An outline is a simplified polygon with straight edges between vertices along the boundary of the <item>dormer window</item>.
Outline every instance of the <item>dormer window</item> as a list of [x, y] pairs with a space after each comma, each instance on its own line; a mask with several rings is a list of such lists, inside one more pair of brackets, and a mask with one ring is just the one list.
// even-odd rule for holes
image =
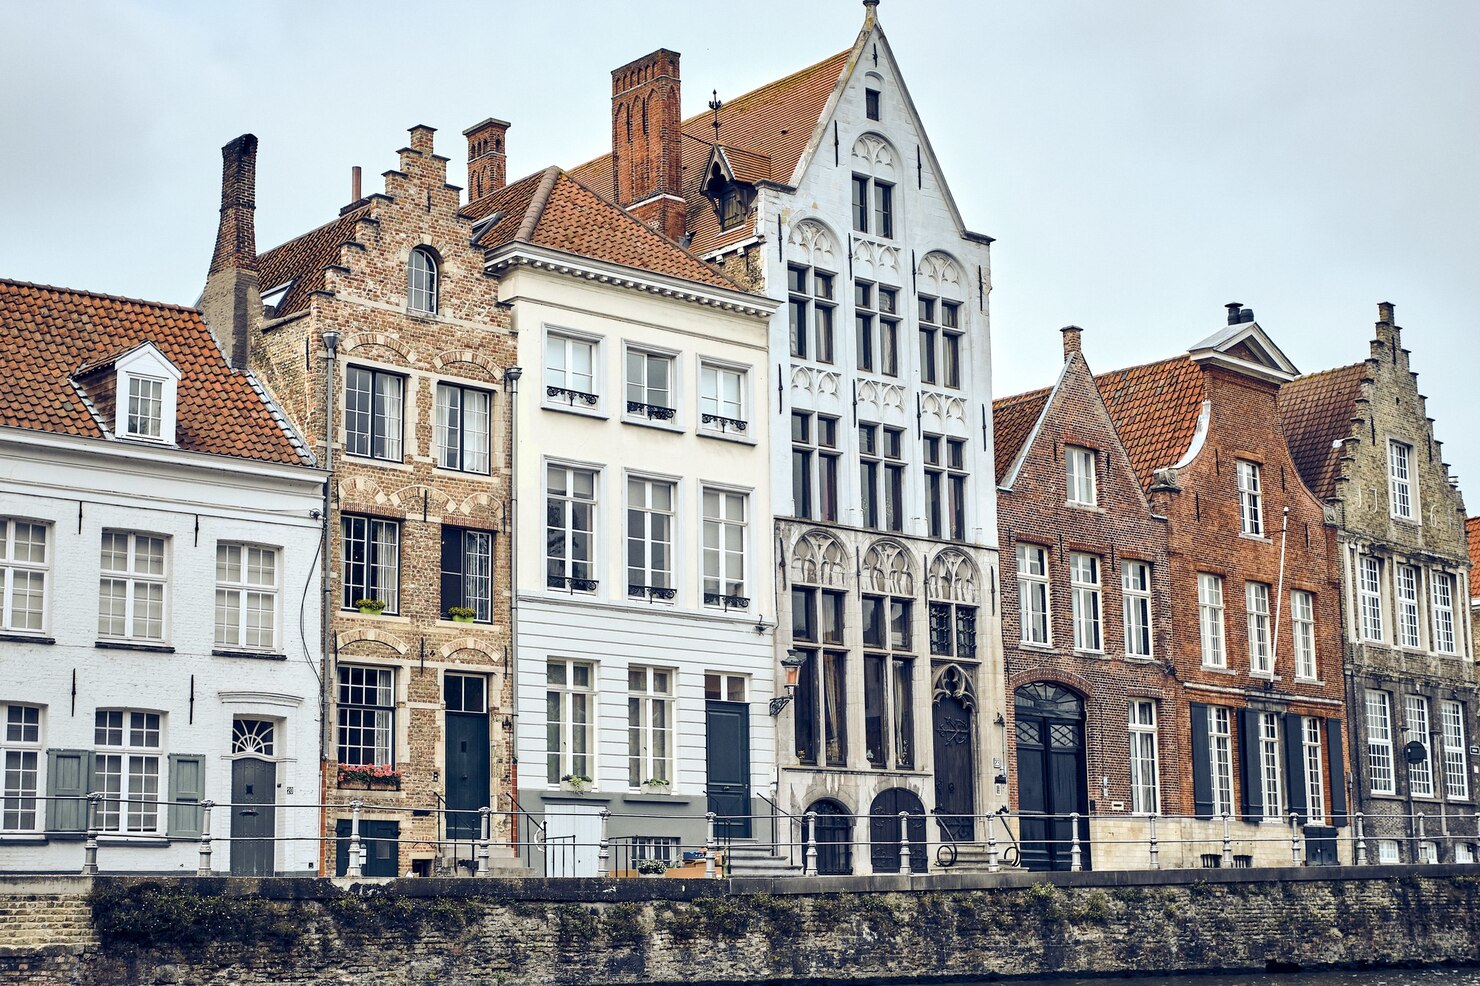
[[430, 248], [418, 247], [411, 252], [408, 264], [408, 307], [410, 311], [431, 314], [435, 314], [438, 309], [438, 264]]
[[743, 222], [748, 214], [754, 193], [753, 186], [733, 180], [718, 160], [712, 160], [703, 192], [714, 208], [722, 230], [731, 228]]
[[[118, 438], [172, 444], [176, 442], [176, 407], [179, 370], [151, 343], [145, 343], [119, 357], [113, 364], [114, 386], [111, 393], [104, 389], [92, 394], [105, 415], [112, 411], [114, 433]], [[85, 382], [93, 377], [85, 370], [80, 378]], [[114, 408], [106, 408], [111, 399]]]
[[162, 429], [164, 381], [156, 378], [128, 375], [127, 380], [127, 403], [128, 401], [125, 437], [160, 440]]

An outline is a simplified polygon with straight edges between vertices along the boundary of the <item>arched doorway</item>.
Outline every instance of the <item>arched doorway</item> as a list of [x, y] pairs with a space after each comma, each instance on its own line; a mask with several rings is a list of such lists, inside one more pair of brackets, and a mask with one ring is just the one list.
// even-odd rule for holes
[[933, 730], [936, 810], [941, 828], [957, 843], [967, 843], [975, 840], [975, 723], [976, 701], [969, 676], [953, 663], [936, 672], [933, 690]]
[[852, 873], [853, 817], [843, 805], [830, 799], [816, 801], [806, 809], [808, 813], [813, 815], [813, 830], [811, 834], [816, 851], [816, 874], [821, 875], [848, 875]]
[[910, 872], [924, 873], [927, 869], [925, 813], [921, 801], [913, 792], [902, 788], [893, 788], [880, 793], [874, 800], [870, 809], [871, 860], [873, 873], [898, 873], [901, 869], [900, 851], [901, 823], [898, 814], [905, 811], [909, 814], [908, 825]]
[[1033, 870], [1069, 870], [1071, 863], [1073, 828], [1070, 813], [1080, 814], [1079, 834], [1082, 867], [1089, 869], [1088, 808], [1084, 732], [1084, 705], [1082, 697], [1062, 686], [1051, 682], [1037, 682], [1017, 689], [1014, 696], [1018, 793], [1022, 865]]
[[[232, 722], [232, 789], [230, 821], [230, 872], [235, 876], [272, 876], [275, 872], [277, 724], [275, 720], [237, 717]], [[196, 783], [194, 790], [204, 790]]]

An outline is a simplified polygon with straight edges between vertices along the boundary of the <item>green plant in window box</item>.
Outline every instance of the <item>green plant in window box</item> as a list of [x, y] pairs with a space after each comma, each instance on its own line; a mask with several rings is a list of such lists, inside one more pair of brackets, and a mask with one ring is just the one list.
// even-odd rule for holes
[[588, 776], [577, 774], [566, 774], [561, 777], [562, 788], [578, 793], [584, 792], [592, 783], [592, 779]]
[[668, 863], [660, 859], [640, 859], [635, 861], [635, 867], [639, 875], [645, 877], [664, 876], [668, 868]]
[[476, 617], [476, 610], [465, 607], [450, 607], [448, 613], [453, 621], [460, 623], [473, 623]]
[[644, 793], [653, 794], [665, 794], [669, 792], [671, 783], [667, 778], [651, 777], [642, 782], [641, 787]]
[[382, 600], [371, 598], [363, 598], [355, 601], [355, 605], [361, 614], [368, 615], [379, 615], [386, 607], [386, 603]]

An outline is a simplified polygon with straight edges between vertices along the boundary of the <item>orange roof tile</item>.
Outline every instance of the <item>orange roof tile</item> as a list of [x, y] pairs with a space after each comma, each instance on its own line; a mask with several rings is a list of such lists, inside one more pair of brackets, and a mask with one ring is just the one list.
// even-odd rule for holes
[[1041, 415], [1051, 391], [1050, 387], [993, 401], [993, 433], [996, 480], [1000, 484], [1018, 456]]
[[1097, 374], [1095, 380], [1137, 475], [1145, 487], [1152, 485], [1155, 471], [1175, 464], [1190, 446], [1205, 397], [1203, 372], [1186, 354], [1150, 364]]
[[1466, 530], [1469, 556], [1471, 561], [1473, 572], [1471, 577], [1472, 595], [1480, 599], [1480, 586], [1476, 586], [1475, 579], [1480, 578], [1480, 516], [1466, 518]]
[[0, 375], [7, 383], [0, 391], [0, 425], [83, 437], [107, 437], [72, 380], [83, 367], [96, 368], [149, 341], [182, 372], [177, 392], [177, 445], [184, 450], [299, 465], [309, 458], [249, 375], [233, 371], [196, 309], [0, 279]]
[[1280, 420], [1292, 458], [1306, 485], [1319, 499], [1328, 500], [1334, 496], [1342, 443], [1352, 432], [1352, 419], [1367, 371], [1365, 362], [1302, 376], [1282, 386], [1278, 398]]
[[258, 261], [261, 290], [267, 292], [287, 284], [292, 285], [274, 308], [273, 317], [281, 317], [307, 310], [311, 293], [325, 289], [325, 268], [340, 263], [340, 245], [354, 240], [357, 221], [368, 214], [370, 206], [366, 203], [346, 212], [334, 220], [259, 255]]

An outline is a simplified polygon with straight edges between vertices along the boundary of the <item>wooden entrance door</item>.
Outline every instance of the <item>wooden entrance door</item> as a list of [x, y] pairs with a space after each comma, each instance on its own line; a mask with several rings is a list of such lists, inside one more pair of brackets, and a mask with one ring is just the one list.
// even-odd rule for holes
[[893, 788], [883, 792], [875, 798], [870, 808], [871, 860], [874, 873], [898, 873], [901, 869], [901, 822], [897, 814], [905, 812], [909, 813], [908, 826], [910, 868], [912, 872], [925, 873], [927, 866], [925, 814], [921, 801], [913, 792], [902, 788]]
[[1088, 803], [1085, 758], [1083, 701], [1074, 692], [1053, 683], [1035, 683], [1016, 690], [1015, 699], [1017, 771], [1022, 865], [1032, 870], [1065, 870], [1070, 869], [1074, 828], [1070, 813], [1079, 812], [1079, 839], [1082, 867], [1090, 869], [1090, 850], [1088, 836]]
[[933, 727], [936, 812], [941, 826], [956, 843], [967, 843], [975, 840], [975, 777], [976, 773], [975, 704], [968, 677], [958, 667], [948, 666], [936, 674], [933, 707]]
[[274, 872], [276, 763], [260, 759], [244, 757], [232, 761], [232, 802], [230, 839], [230, 872], [235, 876], [271, 876]]

